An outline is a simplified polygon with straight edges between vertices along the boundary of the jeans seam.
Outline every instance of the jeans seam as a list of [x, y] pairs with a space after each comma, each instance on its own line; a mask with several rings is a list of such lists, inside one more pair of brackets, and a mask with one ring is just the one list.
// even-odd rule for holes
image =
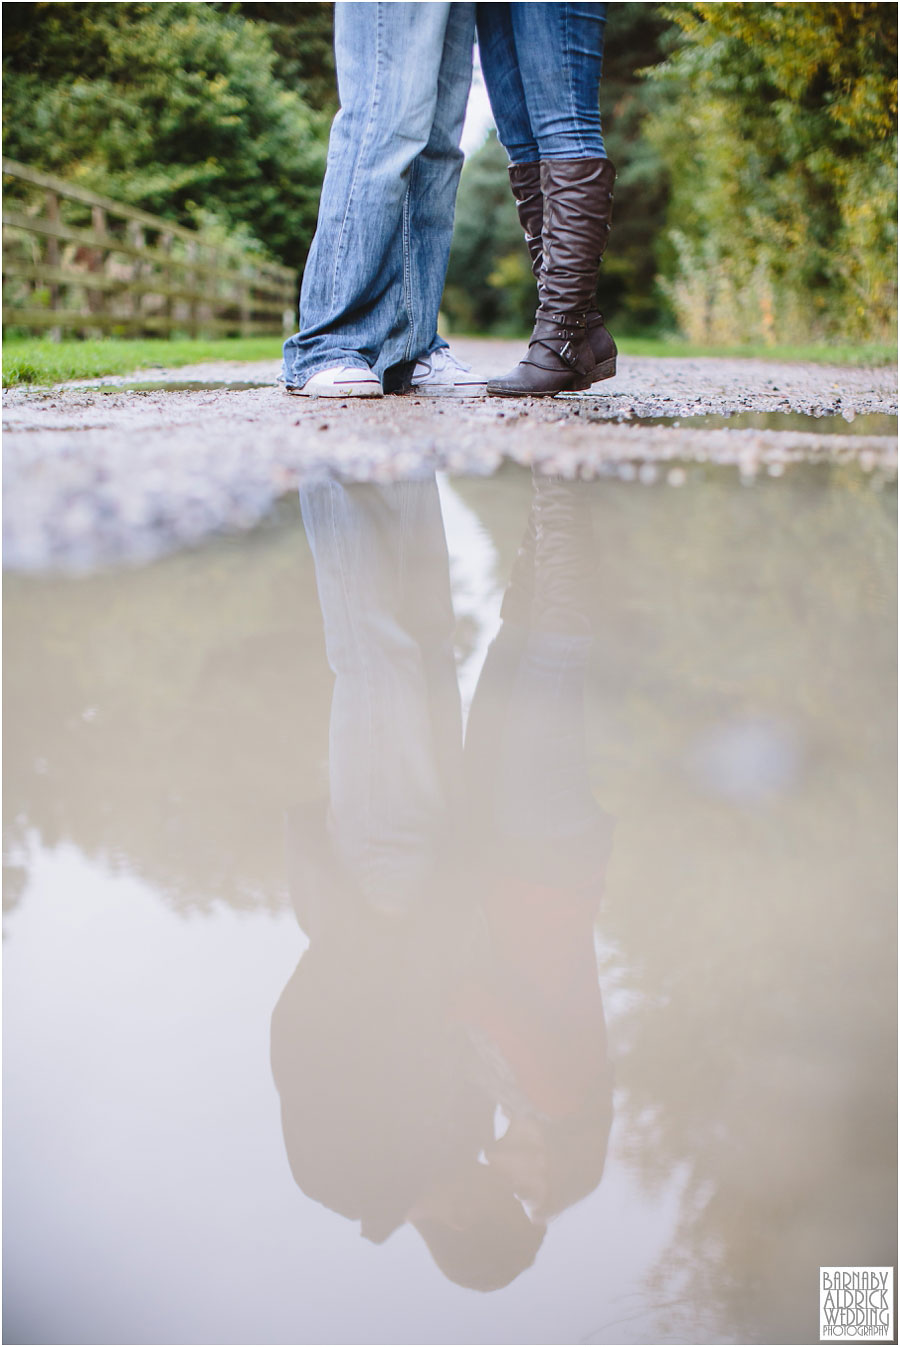
[[419, 160], [417, 155], [411, 165], [402, 214], [402, 281], [403, 297], [407, 319], [407, 337], [404, 355], [406, 361], [410, 360], [413, 347], [414, 328], [411, 275], [412, 266], [411, 255], [410, 202], [414, 187]]
[[347, 221], [351, 211], [360, 165], [364, 160], [370, 133], [374, 125], [379, 102], [379, 79], [381, 72], [381, 60], [383, 48], [383, 4], [381, 0], [376, 3], [376, 19], [375, 66], [372, 97], [367, 123], [362, 136], [347, 195], [347, 200], [335, 250], [335, 261], [332, 279], [331, 306], [335, 307], [341, 256]]
[[584, 157], [585, 153], [583, 136], [579, 124], [579, 120], [576, 103], [574, 74], [572, 66], [570, 39], [569, 12], [569, 5], [562, 5], [563, 40], [570, 107], [571, 126], [578, 129], [578, 157]]

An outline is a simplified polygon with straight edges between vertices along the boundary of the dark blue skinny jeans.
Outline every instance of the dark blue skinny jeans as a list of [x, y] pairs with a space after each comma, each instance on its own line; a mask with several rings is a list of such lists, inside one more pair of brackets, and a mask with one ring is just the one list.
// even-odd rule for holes
[[607, 6], [603, 3], [478, 3], [477, 8], [477, 33], [482, 69], [499, 137], [513, 165], [546, 159], [606, 158], [598, 104]]

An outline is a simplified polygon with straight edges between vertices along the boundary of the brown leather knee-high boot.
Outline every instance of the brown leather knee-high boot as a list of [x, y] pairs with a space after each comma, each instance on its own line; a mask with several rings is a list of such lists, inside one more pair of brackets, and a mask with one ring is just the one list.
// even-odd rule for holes
[[[543, 196], [541, 190], [540, 162], [535, 162], [508, 166], [508, 173], [519, 220], [530, 256], [533, 274], [539, 280], [542, 262]], [[587, 333], [595, 360], [595, 377], [592, 381], [615, 377], [617, 347], [604, 322], [602, 315], [596, 307], [588, 311], [586, 318]]]
[[[596, 313], [596, 280], [610, 228], [615, 169], [607, 158], [574, 160], [545, 160], [540, 163], [542, 210], [540, 269], [537, 273], [540, 303], [527, 355], [511, 374], [488, 382], [487, 392], [499, 396], [545, 396], [564, 391], [584, 390], [597, 381], [615, 374], [615, 345], [598, 360], [593, 351], [587, 317]], [[525, 228], [535, 270], [537, 262], [535, 240], [536, 206], [533, 191], [529, 191], [524, 209], [529, 222]]]

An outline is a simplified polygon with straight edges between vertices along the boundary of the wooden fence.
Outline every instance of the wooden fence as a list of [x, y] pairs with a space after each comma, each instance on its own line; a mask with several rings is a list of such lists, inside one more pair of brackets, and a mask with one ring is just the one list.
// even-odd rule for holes
[[221, 242], [5, 158], [1, 161], [5, 187], [12, 178], [16, 186], [6, 194], [3, 215], [3, 326], [46, 332], [58, 341], [63, 333], [134, 335], [152, 334], [221, 335], [280, 334], [296, 325], [296, 273], [243, 250], [231, 242]]

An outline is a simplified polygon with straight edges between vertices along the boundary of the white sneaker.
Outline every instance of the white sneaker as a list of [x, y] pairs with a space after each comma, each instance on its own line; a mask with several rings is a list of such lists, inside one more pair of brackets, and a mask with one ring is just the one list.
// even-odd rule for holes
[[403, 391], [429, 396], [477, 396], [485, 393], [485, 379], [474, 376], [471, 371], [471, 367], [454, 357], [448, 348], [443, 347], [416, 361], [409, 388]]
[[382, 385], [372, 371], [357, 367], [344, 366], [322, 371], [314, 375], [301, 387], [285, 384], [286, 391], [290, 393], [315, 397], [383, 397]]

